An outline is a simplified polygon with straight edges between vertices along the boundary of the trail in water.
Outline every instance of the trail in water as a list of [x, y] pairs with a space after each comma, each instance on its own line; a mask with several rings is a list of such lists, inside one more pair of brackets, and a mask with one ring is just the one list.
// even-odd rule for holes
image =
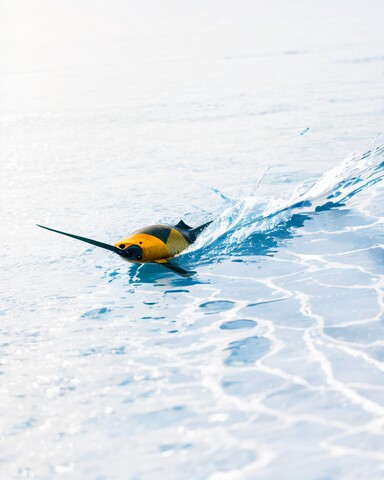
[[384, 144], [361, 154], [351, 154], [341, 163], [327, 172], [311, 186], [302, 183], [288, 198], [284, 197], [262, 199], [255, 194], [237, 201], [230, 200], [228, 197], [221, 195], [226, 204], [223, 210], [214, 220], [211, 226], [201, 235], [197, 241], [187, 252], [182, 255], [184, 261], [198, 263], [203, 263], [230, 256], [243, 255], [271, 255], [280, 244], [282, 239], [292, 238], [296, 229], [302, 227], [305, 221], [322, 211], [344, 206], [348, 200], [359, 192], [380, 181], [384, 176]]

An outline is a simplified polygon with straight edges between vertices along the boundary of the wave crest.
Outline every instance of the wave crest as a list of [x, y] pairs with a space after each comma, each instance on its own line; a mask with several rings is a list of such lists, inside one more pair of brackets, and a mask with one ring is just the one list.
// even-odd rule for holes
[[305, 221], [318, 212], [342, 206], [352, 197], [359, 192], [380, 181], [384, 176], [384, 144], [361, 154], [352, 154], [346, 157], [340, 164], [323, 174], [314, 184], [309, 187], [301, 183], [288, 199], [283, 197], [261, 199], [254, 195], [249, 196], [237, 201], [233, 201], [223, 196], [226, 204], [222, 211], [218, 214], [211, 226], [199, 237], [197, 241], [183, 256], [186, 261], [190, 259], [200, 263], [209, 258], [210, 261], [231, 255], [271, 255], [281, 239], [294, 237], [293, 231], [303, 225]]

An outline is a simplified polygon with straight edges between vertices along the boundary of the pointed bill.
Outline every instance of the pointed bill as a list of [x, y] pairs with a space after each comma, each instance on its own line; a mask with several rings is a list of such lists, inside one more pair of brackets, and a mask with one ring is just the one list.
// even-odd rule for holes
[[65, 232], [57, 230], [37, 224], [36, 224], [38, 227], [54, 232], [73, 238], [84, 242], [101, 248], [109, 250], [115, 253], [121, 254], [124, 252], [123, 251], [116, 247], [111, 245], [100, 242], [95, 240], [80, 236]]

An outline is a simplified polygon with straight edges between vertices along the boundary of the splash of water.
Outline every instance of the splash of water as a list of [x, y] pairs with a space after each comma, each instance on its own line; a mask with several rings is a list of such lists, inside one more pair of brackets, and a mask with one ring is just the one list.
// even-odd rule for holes
[[204, 263], [205, 259], [219, 258], [231, 255], [265, 255], [272, 254], [281, 239], [292, 237], [295, 229], [301, 227], [307, 219], [318, 212], [342, 206], [352, 197], [364, 189], [380, 181], [384, 176], [384, 144], [361, 154], [352, 154], [347, 157], [338, 165], [324, 174], [310, 187], [303, 184], [296, 188], [289, 198], [282, 197], [263, 199], [252, 195], [237, 201], [232, 201], [226, 198], [226, 205], [222, 212], [215, 219], [210, 228], [201, 235], [196, 243], [183, 255], [187, 261], [191, 259]]

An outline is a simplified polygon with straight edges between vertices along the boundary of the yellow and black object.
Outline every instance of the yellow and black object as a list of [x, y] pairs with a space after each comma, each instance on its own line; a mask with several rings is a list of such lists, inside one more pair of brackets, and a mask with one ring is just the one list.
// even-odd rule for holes
[[156, 263], [174, 272], [184, 276], [189, 276], [195, 273], [195, 272], [185, 270], [169, 262], [169, 260], [178, 255], [197, 239], [198, 235], [212, 222], [208, 222], [195, 228], [190, 227], [181, 220], [176, 226], [158, 225], [152, 225], [138, 230], [113, 245], [106, 244], [95, 240], [64, 232], [40, 225], [36, 226], [77, 239], [82, 241], [111, 251], [118, 254], [125, 260], [136, 263]]

